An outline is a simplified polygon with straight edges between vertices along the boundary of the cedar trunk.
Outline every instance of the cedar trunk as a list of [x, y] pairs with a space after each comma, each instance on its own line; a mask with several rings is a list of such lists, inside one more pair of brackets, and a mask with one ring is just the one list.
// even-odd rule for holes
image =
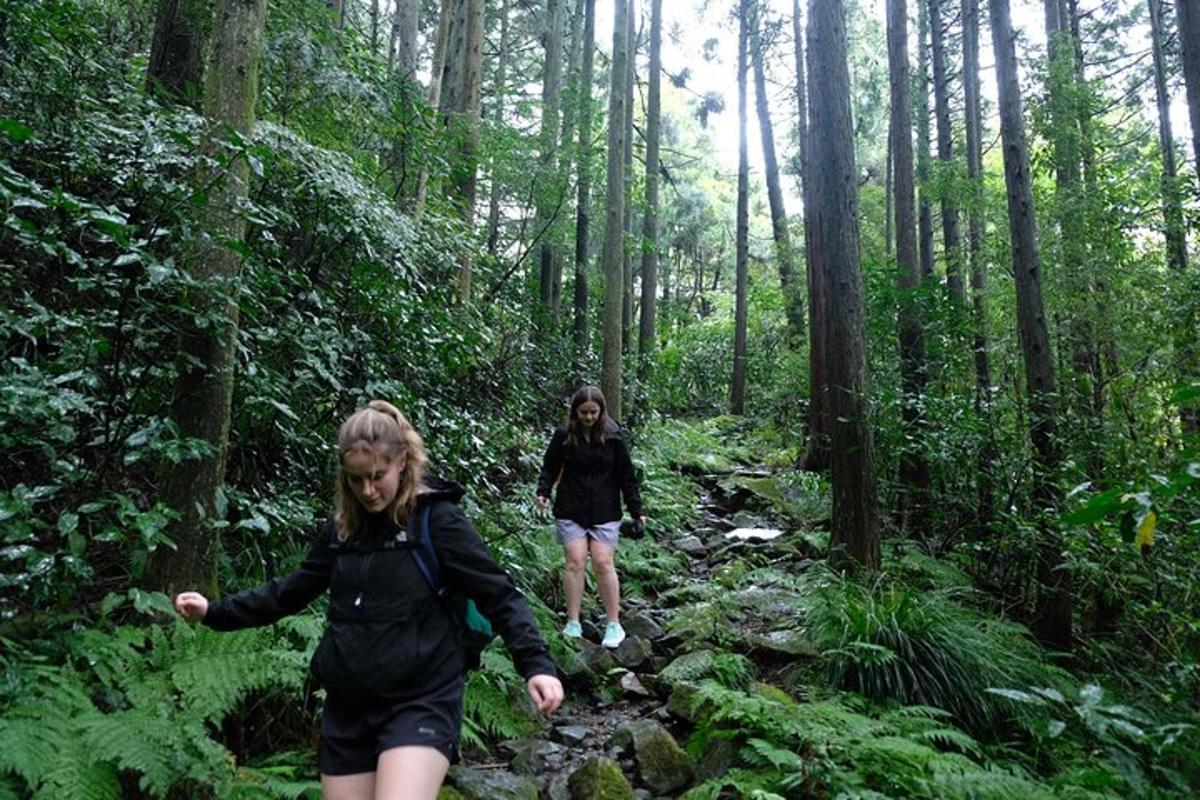
[[608, 148], [607, 163], [605, 232], [602, 259], [605, 278], [605, 300], [603, 312], [603, 357], [602, 390], [606, 398], [610, 416], [620, 420], [622, 404], [622, 335], [624, 223], [624, 209], [623, 160], [626, 112], [627, 28], [628, 0], [614, 0], [613, 44], [609, 101], [607, 144]]
[[659, 159], [660, 140], [662, 0], [651, 0], [651, 19], [647, 108], [645, 197], [646, 207], [643, 223], [640, 320], [638, 347], [639, 358], [638, 367], [639, 382], [647, 379], [656, 341], [657, 281], [659, 253], [658, 247]]
[[738, 76], [738, 113], [739, 147], [736, 222], [736, 257], [735, 320], [730, 408], [733, 415], [743, 414], [746, 392], [746, 376], [748, 265], [748, 194], [749, 164], [746, 126], [748, 113], [747, 102], [747, 62], [748, 56], [749, 0], [739, 0]]
[[593, 107], [592, 89], [595, 45], [595, 0], [585, 0], [585, 12], [581, 74], [580, 116], [575, 241], [573, 310], [573, 329], [575, 370], [577, 378], [581, 379], [588, 350], [588, 274], [590, 223], [590, 207]]

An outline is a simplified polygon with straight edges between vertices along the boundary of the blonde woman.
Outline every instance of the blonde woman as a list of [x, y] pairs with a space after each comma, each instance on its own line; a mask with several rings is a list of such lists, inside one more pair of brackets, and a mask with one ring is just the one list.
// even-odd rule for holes
[[563, 689], [528, 605], [456, 504], [463, 494], [461, 486], [425, 474], [426, 456], [422, 438], [394, 405], [376, 399], [344, 420], [338, 435], [339, 466], [334, 497], [335, 512], [298, 570], [258, 587], [211, 603], [198, 592], [181, 592], [174, 601], [179, 614], [221, 631], [269, 624], [300, 610], [325, 591], [331, 593], [325, 633], [312, 658], [311, 669], [326, 691], [318, 755], [323, 794], [327, 800], [433, 800], [455, 756], [462, 720], [464, 664], [452, 612], [423, 577], [415, 561], [412, 520], [428, 505], [428, 532], [438, 558], [443, 585], [472, 598], [501, 634], [526, 682], [529, 695], [540, 710], [552, 713], [562, 701]]

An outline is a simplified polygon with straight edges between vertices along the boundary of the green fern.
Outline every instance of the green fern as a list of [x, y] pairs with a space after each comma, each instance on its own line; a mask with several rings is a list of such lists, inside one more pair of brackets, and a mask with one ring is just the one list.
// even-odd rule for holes
[[482, 653], [480, 668], [470, 673], [464, 697], [464, 718], [462, 744], [486, 751], [489, 739], [510, 739], [530, 734], [539, 727], [525, 700], [524, 681], [514, 667], [507, 653], [498, 644], [494, 643]]

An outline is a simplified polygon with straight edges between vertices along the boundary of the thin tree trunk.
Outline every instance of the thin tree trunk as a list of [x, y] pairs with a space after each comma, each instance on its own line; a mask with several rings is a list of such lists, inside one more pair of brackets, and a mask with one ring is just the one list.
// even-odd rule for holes
[[641, 306], [638, 348], [639, 357], [638, 368], [639, 383], [647, 380], [656, 342], [657, 283], [659, 252], [657, 225], [658, 219], [659, 150], [660, 142], [662, 0], [651, 0], [651, 19], [647, 108], [645, 201], [646, 207], [643, 223], [643, 243], [641, 273]]
[[987, 264], [983, 256], [984, 217], [983, 204], [982, 127], [981, 90], [979, 75], [979, 27], [978, 0], [963, 0], [962, 12], [963, 26], [963, 69], [967, 162], [971, 196], [968, 230], [968, 260], [970, 266], [974, 338], [973, 345], [976, 378], [975, 411], [985, 421], [979, 454], [979, 474], [977, 487], [978, 519], [981, 528], [990, 522], [994, 505], [994, 469], [995, 449], [990, 422], [991, 379], [988, 348], [986, 302]]
[[894, 251], [894, 156], [892, 148], [891, 131], [891, 121], [889, 116], [886, 150], [885, 199], [885, 254], [890, 258]]
[[907, 31], [907, 0], [887, 0], [887, 33], [891, 113], [890, 117], [891, 147], [893, 155], [896, 232], [897, 277], [900, 290], [899, 339], [901, 378], [903, 393], [902, 415], [906, 442], [900, 454], [900, 488], [898, 521], [902, 531], [924, 531], [926, 526], [929, 508], [930, 473], [922, 452], [925, 436], [923, 407], [926, 378], [925, 347], [921, 308], [917, 294], [922, 278], [918, 268], [913, 170], [912, 128]]
[[[937, 128], [938, 156], [943, 171], [948, 174], [954, 170], [953, 143], [949, 101], [950, 93], [945, 36], [945, 22], [942, 10], [944, 0], [929, 0], [934, 82], [935, 111]], [[942, 217], [942, 225], [947, 281], [951, 299], [960, 307], [965, 306], [966, 298], [961, 265], [961, 238], [959, 230], [959, 214], [953, 191], [942, 190], [940, 194]]]
[[808, 291], [809, 347], [809, 401], [806, 419], [807, 424], [805, 451], [800, 464], [806, 470], [823, 471], [829, 468], [829, 450], [830, 434], [827, 410], [828, 388], [825, 367], [825, 302], [824, 275], [812, 255], [812, 202], [810, 197], [811, 165], [809, 154], [809, 140], [807, 74], [800, 0], [793, 0], [793, 30], [797, 79], [798, 133], [802, 195], [804, 202], [805, 273]]
[[769, 113], [766, 89], [764, 60], [766, 56], [766, 46], [761, 37], [761, 21], [755, 5], [752, 36], [752, 56], [754, 74], [756, 111], [759, 123], [774, 243], [790, 336], [795, 343], [801, 341], [804, 334], [804, 301], [797, 285], [796, 272], [786, 210], [784, 204], [772, 125]]
[[[1151, 41], [1154, 61], [1155, 83], [1159, 120], [1159, 139], [1162, 156], [1162, 196], [1167, 263], [1178, 275], [1177, 283], [1186, 287], [1187, 253], [1186, 234], [1175, 154], [1175, 147], [1169, 111], [1170, 99], [1166, 76], [1168, 72], [1164, 51], [1165, 25], [1161, 0], [1148, 0], [1151, 25]], [[1196, 381], [1198, 373], [1195, 341], [1195, 315], [1191, 310], [1193, 303], [1185, 290], [1181, 311], [1175, 325], [1175, 356], [1177, 373], [1181, 382]], [[1181, 422], [1185, 433], [1193, 434], [1200, 430], [1200, 420], [1194, 407], [1185, 405], [1181, 410]]]
[[736, 265], [735, 318], [730, 408], [733, 415], [741, 415], [744, 411], [746, 387], [748, 264], [748, 219], [749, 171], [747, 125], [748, 108], [747, 89], [747, 63], [749, 52], [750, 0], [739, 0], [738, 15], [739, 19], [737, 75], [738, 89], [738, 118], [739, 146], [736, 221], [735, 260]]
[[[568, 48], [567, 71], [568, 78], [564, 91], [562, 129], [558, 151], [558, 171], [561, 195], [565, 206], [570, 187], [568, 178], [576, 158], [576, 148], [575, 139], [580, 109], [579, 95], [580, 61], [585, 0], [576, 0], [575, 8], [570, 17], [571, 23], [570, 43]], [[567, 249], [560, 243], [556, 243], [553, 254], [551, 313], [557, 331], [562, 309], [562, 291], [564, 264]], [[558, 226], [565, 227], [568, 214], [564, 211], [562, 223]]]
[[623, 247], [622, 346], [623, 354], [631, 353], [633, 348], [632, 328], [633, 324], [633, 261], [631, 246], [634, 237], [633, 222], [633, 129], [637, 47], [636, 32], [636, 0], [628, 0], [629, 8], [627, 20], [628, 54], [625, 90], [626, 94], [624, 147], [623, 220], [625, 235], [625, 243]]
[[239, 309], [237, 301], [243, 263], [238, 250], [223, 243], [241, 243], [246, 229], [241, 207], [247, 197], [249, 173], [246, 159], [220, 160], [220, 141], [229, 127], [249, 139], [255, 120], [266, 0], [219, 0], [213, 26], [213, 59], [208, 68], [203, 108], [208, 124], [200, 147], [210, 157], [202, 160], [199, 184], [212, 187], [206, 205], [197, 212], [200, 231], [182, 257], [183, 267], [195, 283], [186, 300], [192, 313], [187, 320], [220, 318], [220, 325], [186, 326], [181, 334], [170, 416], [182, 438], [204, 440], [211, 450], [200, 457], [163, 464], [160, 497], [163, 503], [179, 513], [167, 531], [177, 548], [160, 548], [152, 555], [147, 574], [149, 585], [168, 594], [191, 588], [212, 596], [217, 594], [217, 525], [221, 512], [218, 497], [224, 479], [236, 354]]
[[146, 88], [161, 99], [187, 104], [196, 109], [202, 102], [205, 56], [213, 22], [213, 0], [158, 0], [152, 43], [146, 77]]
[[995, 54], [1008, 210], [1019, 333], [1024, 358], [1031, 444], [1034, 452], [1033, 492], [1042, 529], [1037, 550], [1039, 589], [1035, 630], [1042, 640], [1062, 650], [1070, 649], [1072, 636], [1071, 578], [1064, 559], [1062, 538], [1048, 518], [1056, 512], [1060, 499], [1055, 479], [1061, 461], [1055, 436], [1054, 371], [1042, 298], [1038, 246], [1029, 161], [1022, 114], [1022, 102], [1008, 0], [988, 0], [991, 13], [993, 49]]
[[1175, 4], [1179, 42], [1192, 138], [1196, 172], [1200, 175], [1200, 5], [1192, 0], [1176, 0]]
[[[431, 109], [441, 109], [443, 80], [448, 57], [450, 30], [454, 21], [456, 10], [464, 0], [441, 0], [438, 24], [431, 64], [430, 81], [426, 98]], [[418, 174], [413, 206], [415, 216], [421, 216], [427, 198], [428, 186], [428, 160], [424, 159]], [[437, 113], [436, 118], [440, 121], [442, 116]]]
[[932, 279], [934, 272], [934, 238], [931, 205], [929, 201], [930, 146], [929, 105], [929, 29], [926, 5], [922, 0], [916, 0], [918, 24], [918, 73], [915, 80], [917, 149], [916, 181], [918, 189], [918, 252], [921, 279]]
[[831, 437], [832, 530], [831, 549], [834, 561], [852, 561], [872, 571], [879, 569], [879, 527], [873, 442], [869, 416], [869, 382], [862, 285], [859, 262], [858, 202], [844, 4], [842, 0], [810, 0], [808, 35], [809, 68], [807, 85], [811, 88], [809, 154], [810, 158], [813, 245], [809, 255], [820, 262], [828, 289], [825, 315]]
[[623, 162], [626, 110], [626, 76], [628, 55], [628, 39], [627, 30], [628, 0], [614, 0], [613, 44], [609, 101], [607, 144], [608, 148], [605, 234], [602, 258], [606, 282], [603, 316], [604, 343], [603, 349], [602, 390], [606, 398], [610, 416], [621, 419], [622, 397], [622, 340], [624, 221], [624, 201]]
[[419, 25], [420, 0], [395, 0], [395, 6], [389, 54], [389, 71], [397, 70], [402, 78], [415, 79], [417, 63], [417, 37]]
[[[461, 216], [468, 232], [473, 230], [477, 185], [482, 66], [482, 47], [485, 13], [485, 0], [466, 0], [465, 38], [466, 48], [463, 59], [461, 92], [463, 133], [457, 168], [456, 192]], [[465, 302], [471, 297], [472, 257], [469, 249], [460, 254], [458, 284], [459, 300]]]
[[539, 147], [539, 166], [535, 177], [536, 217], [535, 231], [542, 237], [539, 253], [539, 267], [538, 294], [534, 304], [534, 328], [543, 330], [547, 328], [553, 292], [553, 265], [555, 237], [550, 228], [560, 205], [563, 188], [557, 174], [555, 157], [559, 145], [562, 63], [562, 0], [547, 0], [541, 125]]
[[593, 111], [592, 89], [595, 45], [595, 0], [585, 0], [584, 43], [580, 81], [581, 88], [575, 242], [573, 316], [573, 332], [576, 376], [581, 378], [588, 347], [588, 278], [592, 141]]
[[[510, 0], [502, 0], [500, 10], [500, 31], [495, 78], [495, 85], [492, 92], [492, 123], [497, 129], [502, 125], [505, 106], [509, 47], [509, 7]], [[503, 192], [503, 185], [499, 179], [493, 158], [487, 222], [487, 252], [494, 256], [498, 249], [500, 229], [500, 209]]]

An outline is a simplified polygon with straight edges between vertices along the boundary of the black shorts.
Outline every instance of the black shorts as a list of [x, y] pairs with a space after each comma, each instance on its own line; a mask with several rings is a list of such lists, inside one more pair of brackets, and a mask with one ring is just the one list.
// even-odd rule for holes
[[443, 753], [453, 764], [458, 758], [457, 745], [461, 730], [464, 681], [461, 675], [417, 698], [400, 700], [382, 700], [377, 704], [368, 706], [340, 703], [332, 696], [326, 699], [321, 720], [318, 762], [320, 773], [327, 775], [346, 775], [377, 771], [378, 756], [386, 750], [401, 746], [429, 746]]

